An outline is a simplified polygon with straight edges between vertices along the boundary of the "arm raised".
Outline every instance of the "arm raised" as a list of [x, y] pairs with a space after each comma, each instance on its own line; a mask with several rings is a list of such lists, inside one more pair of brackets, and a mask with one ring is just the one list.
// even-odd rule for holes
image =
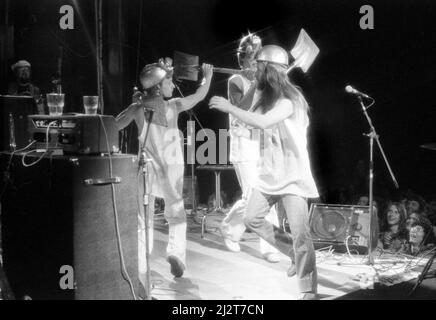
[[208, 64], [203, 64], [202, 68], [206, 80], [205, 84], [200, 86], [195, 93], [186, 97], [182, 98], [178, 100], [178, 108], [179, 112], [188, 110], [192, 108], [201, 101], [205, 98], [209, 90], [213, 74], [213, 66]]
[[119, 131], [120, 130], [121, 130], [128, 126], [133, 120], [137, 120], [136, 118], [138, 109], [140, 104], [134, 103], [130, 105], [117, 116], [115, 120]]
[[256, 128], [265, 129], [270, 127], [284, 120], [293, 114], [293, 105], [291, 101], [287, 99], [283, 99], [279, 100], [276, 104], [271, 110], [264, 114], [260, 114], [243, 110], [233, 105], [227, 100], [221, 97], [215, 97], [211, 98], [209, 105], [211, 109], [216, 109], [231, 114], [235, 117], [249, 125]]

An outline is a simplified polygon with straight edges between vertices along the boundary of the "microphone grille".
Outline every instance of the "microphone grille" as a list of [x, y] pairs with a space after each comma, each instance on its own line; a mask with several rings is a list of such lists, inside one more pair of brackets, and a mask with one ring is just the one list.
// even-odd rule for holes
[[345, 91], [349, 93], [352, 93], [353, 91], [353, 90], [352, 86], [348, 85], [345, 87]]

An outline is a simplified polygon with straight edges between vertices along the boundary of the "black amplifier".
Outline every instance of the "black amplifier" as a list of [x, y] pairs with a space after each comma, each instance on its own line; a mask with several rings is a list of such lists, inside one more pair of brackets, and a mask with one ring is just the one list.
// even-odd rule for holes
[[114, 153], [119, 152], [119, 136], [114, 116], [99, 115], [71, 114], [73, 115], [50, 116], [46, 115], [32, 115], [28, 116], [28, 128], [30, 136], [30, 140], [36, 140], [36, 149], [46, 149], [47, 145], [47, 137], [48, 139], [48, 149], [61, 149], [66, 154], [85, 154]]

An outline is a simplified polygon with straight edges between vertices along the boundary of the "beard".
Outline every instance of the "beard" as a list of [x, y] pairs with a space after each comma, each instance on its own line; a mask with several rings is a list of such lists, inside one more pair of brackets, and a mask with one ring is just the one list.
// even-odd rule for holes
[[30, 81], [30, 76], [28, 75], [23, 75], [19, 77], [18, 80], [20, 84], [28, 84]]

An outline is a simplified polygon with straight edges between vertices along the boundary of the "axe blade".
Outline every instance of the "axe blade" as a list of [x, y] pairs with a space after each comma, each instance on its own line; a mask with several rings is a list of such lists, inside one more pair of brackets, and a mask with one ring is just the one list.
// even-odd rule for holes
[[199, 57], [194, 55], [189, 54], [177, 51], [174, 51], [174, 79], [181, 79], [193, 81], [198, 81], [199, 63]]
[[301, 29], [299, 36], [294, 47], [290, 52], [292, 56], [295, 60], [290, 69], [289, 67], [288, 73], [292, 68], [297, 67], [301, 68], [304, 73], [306, 73], [315, 60], [318, 55], [320, 51], [316, 44], [310, 37], [304, 29]]

